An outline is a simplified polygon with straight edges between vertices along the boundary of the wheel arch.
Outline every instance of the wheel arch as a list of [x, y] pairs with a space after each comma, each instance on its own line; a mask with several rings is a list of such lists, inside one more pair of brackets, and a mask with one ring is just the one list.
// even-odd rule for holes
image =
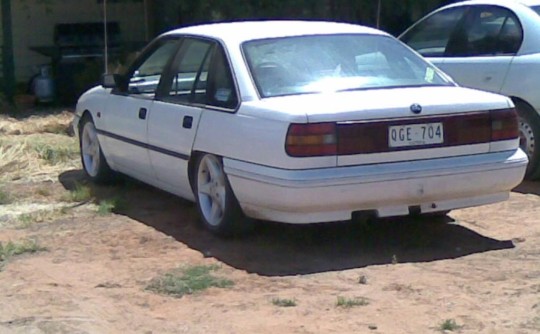
[[[223, 156], [222, 156], [218, 154], [208, 152], [198, 151], [194, 150], [191, 154], [188, 163], [188, 176], [191, 189], [195, 197], [196, 196], [197, 196], [195, 192], [195, 182], [197, 163], [200, 158], [205, 154], [211, 154], [219, 158], [223, 164]], [[235, 197], [236, 198], [235, 192], [232, 186], [229, 181], [228, 181], [231, 188], [231, 190]], [[224, 171], [225, 174], [228, 180], [228, 176], [225, 171]]]
[[194, 180], [196, 170], [197, 162], [201, 155], [202, 155], [206, 152], [198, 151], [192, 151], [188, 163], [188, 176], [191, 189], [195, 196], [195, 185], [194, 187], [195, 178]]
[[93, 122], [93, 117], [91, 113], [88, 109], [85, 109], [81, 115], [80, 119], [78, 123], [78, 129], [77, 129], [79, 133], [81, 132], [82, 128], [82, 124], [84, 124], [84, 122], [82, 122], [88, 118], [92, 120]]
[[516, 96], [509, 96], [512, 101], [515, 105], [516, 109], [520, 110], [520, 108], [523, 108], [529, 112], [533, 115], [536, 115], [536, 118], [539, 123], [540, 121], [540, 117], [534, 107], [524, 99], [521, 98]]
[[[540, 178], [540, 145], [538, 145], [538, 138], [540, 138], [540, 116], [533, 106], [522, 98], [510, 96], [516, 107], [518, 114], [522, 120], [529, 124], [529, 127], [527, 132], [522, 131], [520, 126], [520, 147], [526, 152], [529, 159], [529, 162], [525, 176], [525, 179], [535, 180]], [[535, 147], [531, 153], [530, 147]], [[532, 135], [532, 139], [526, 139]]]

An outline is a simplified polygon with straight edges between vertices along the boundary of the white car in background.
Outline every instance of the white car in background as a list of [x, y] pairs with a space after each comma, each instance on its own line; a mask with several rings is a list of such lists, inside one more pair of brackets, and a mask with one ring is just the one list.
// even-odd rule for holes
[[540, 0], [473, 0], [445, 6], [427, 15], [404, 32], [399, 38], [453, 78], [460, 85], [506, 95], [510, 97], [516, 106], [519, 115], [520, 139], [520, 146], [527, 154], [530, 162], [525, 177], [532, 179], [540, 178]]
[[83, 167], [88, 176], [95, 181], [106, 181], [113, 171], [120, 172], [197, 203], [202, 223], [214, 233], [234, 234], [250, 226], [246, 217], [298, 224], [347, 220], [355, 214], [372, 214], [379, 217], [446, 212], [451, 209], [481, 205], [507, 199], [511, 189], [521, 182], [527, 163], [527, 156], [518, 146], [517, 116], [512, 101], [505, 96], [459, 87], [437, 69], [390, 35], [377, 30], [355, 25], [323, 22], [268, 21], [215, 24], [189, 27], [165, 33], [150, 44], [123, 75], [105, 75], [103, 84], [86, 92], [78, 101], [74, 126], [79, 135]]

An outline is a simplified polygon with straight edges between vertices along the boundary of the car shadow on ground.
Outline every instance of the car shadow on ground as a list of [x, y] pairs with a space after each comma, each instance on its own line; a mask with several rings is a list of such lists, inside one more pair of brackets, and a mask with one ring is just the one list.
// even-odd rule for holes
[[[449, 217], [380, 219], [368, 222], [346, 222], [323, 224], [293, 225], [264, 222], [256, 222], [256, 228], [252, 233], [241, 238], [224, 239], [215, 236], [199, 226], [197, 212], [194, 204], [130, 179], [125, 179], [115, 186], [91, 186], [96, 201], [112, 198], [122, 198], [126, 205], [116, 209], [114, 213], [127, 216], [159, 231], [200, 252], [206, 257], [213, 257], [235, 268], [266, 276], [283, 276], [316, 273], [398, 263], [415, 263], [451, 259], [482, 252], [513, 248], [512, 240], [496, 240], [459, 225]], [[77, 183], [87, 182], [82, 171], [69, 171], [60, 175], [60, 180], [66, 189], [74, 189]]]
[[524, 194], [531, 194], [540, 196], [540, 181], [524, 181], [517, 187], [512, 191]]

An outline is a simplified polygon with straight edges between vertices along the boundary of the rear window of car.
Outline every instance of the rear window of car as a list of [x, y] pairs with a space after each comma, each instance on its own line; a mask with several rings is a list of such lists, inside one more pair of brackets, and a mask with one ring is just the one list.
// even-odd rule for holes
[[540, 14], [540, 6], [531, 6], [530, 8], [535, 11], [539, 16]]
[[434, 67], [401, 43], [388, 36], [356, 34], [349, 35], [321, 35], [290, 37], [250, 41], [243, 44], [243, 51], [255, 83], [261, 97], [269, 97], [322, 92], [403, 87], [451, 85]]

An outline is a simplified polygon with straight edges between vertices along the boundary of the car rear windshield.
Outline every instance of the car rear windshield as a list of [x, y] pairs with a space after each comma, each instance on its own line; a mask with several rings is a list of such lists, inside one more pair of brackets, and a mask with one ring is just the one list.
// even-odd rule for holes
[[452, 85], [431, 65], [398, 41], [388, 36], [359, 34], [350, 35], [320, 35], [291, 37], [249, 41], [243, 44], [243, 50], [254, 81], [261, 97], [270, 97], [299, 94], [353, 90], [425, 86]]

